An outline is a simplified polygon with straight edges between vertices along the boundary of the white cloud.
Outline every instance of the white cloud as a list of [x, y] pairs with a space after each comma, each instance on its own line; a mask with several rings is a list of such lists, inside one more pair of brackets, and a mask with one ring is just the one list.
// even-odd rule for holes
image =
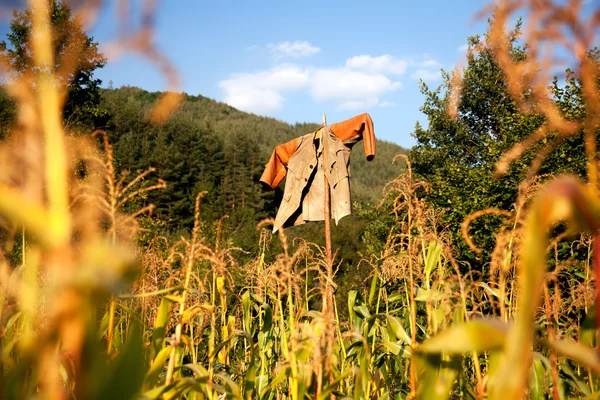
[[[282, 109], [287, 93], [301, 91], [306, 93], [317, 102], [331, 102], [338, 110], [351, 110], [378, 107], [386, 108], [395, 106], [393, 102], [380, 100], [384, 95], [402, 89], [402, 84], [395, 77], [408, 73], [411, 79], [422, 79], [426, 81], [435, 81], [441, 79], [441, 63], [427, 54], [402, 59], [387, 54], [378, 56], [361, 55], [348, 58], [343, 66], [326, 68], [304, 67], [294, 64], [279, 64], [272, 68], [258, 71], [232, 74], [218, 84], [223, 92], [225, 102], [241, 110], [263, 114]], [[276, 58], [309, 56], [317, 53], [321, 50], [304, 40], [295, 42], [283, 42], [268, 45]]]
[[232, 106], [240, 109], [246, 111], [259, 113], [273, 111], [281, 108], [284, 99], [280, 92], [287, 91], [296, 90], [306, 86], [309, 81], [309, 76], [307, 72], [296, 67], [283, 65], [275, 67], [269, 70], [250, 73], [244, 73], [232, 74], [229, 79], [219, 82], [219, 86], [223, 89], [225, 96], [224, 101]]
[[225, 102], [234, 107], [245, 111], [259, 113], [273, 111], [281, 109], [284, 100], [283, 96], [276, 91], [267, 89], [249, 88], [242, 91], [233, 91], [226, 96]]
[[312, 98], [317, 101], [334, 101], [339, 109], [349, 110], [376, 106], [379, 102], [378, 96], [401, 88], [401, 83], [392, 81], [382, 74], [372, 74], [348, 69], [344, 67], [335, 69], [304, 69], [291, 65], [281, 65], [268, 70], [246, 73], [233, 74], [227, 79], [218, 83], [224, 93], [224, 101], [232, 106], [245, 111], [260, 113], [264, 113], [280, 109], [285, 101], [282, 93], [304, 89], [308, 89]]
[[350, 68], [356, 69], [371, 73], [378, 73], [400, 75], [406, 72], [408, 65], [408, 61], [394, 58], [393, 56], [388, 54], [375, 57], [367, 55], [354, 56], [346, 61], [346, 66]]
[[390, 81], [384, 74], [372, 74], [350, 70], [346, 68], [338, 68], [336, 69], [319, 69], [314, 71], [311, 78], [311, 95], [315, 100], [320, 101], [334, 99], [362, 99], [375, 97], [386, 92], [396, 90], [401, 87], [401, 83]]
[[414, 80], [432, 81], [436, 81], [440, 79], [441, 79], [441, 72], [438, 70], [428, 69], [424, 69], [422, 68], [417, 70], [411, 74], [411, 78], [416, 79]]
[[469, 45], [466, 43], [461, 45], [457, 48], [457, 51], [460, 53], [466, 53], [468, 49]]
[[306, 41], [295, 41], [293, 42], [287, 41], [283, 42], [269, 44], [268, 46], [271, 50], [273, 54], [276, 58], [289, 57], [306, 57], [314, 55], [320, 52], [321, 50], [319, 47], [313, 46], [310, 42]]
[[426, 54], [419, 57], [411, 59], [410, 65], [415, 68], [415, 69], [410, 76], [412, 79], [419, 80], [421, 79], [425, 81], [436, 81], [441, 79], [441, 72], [442, 64], [437, 60], [431, 57]]
[[379, 103], [379, 99], [377, 97], [368, 98], [363, 100], [351, 100], [345, 101], [337, 105], [336, 108], [341, 111], [347, 111], [364, 109], [371, 108], [375, 106]]
[[426, 68], [438, 68], [441, 66], [439, 62], [437, 60], [429, 58], [425, 58], [424, 60], [420, 61], [414, 61], [413, 60], [412, 65], [419, 67]]

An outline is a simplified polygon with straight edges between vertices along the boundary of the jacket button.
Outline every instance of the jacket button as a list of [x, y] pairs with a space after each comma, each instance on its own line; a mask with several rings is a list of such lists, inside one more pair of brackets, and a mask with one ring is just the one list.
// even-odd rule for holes
[[309, 165], [309, 168], [312, 169], [313, 167], [313, 165]]
[[303, 179], [306, 181], [304, 182], [307, 182], [307, 178]]

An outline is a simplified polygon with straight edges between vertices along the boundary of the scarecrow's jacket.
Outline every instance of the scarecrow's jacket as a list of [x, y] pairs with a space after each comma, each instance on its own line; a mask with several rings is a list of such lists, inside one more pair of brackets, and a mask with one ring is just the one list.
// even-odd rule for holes
[[331, 186], [331, 217], [335, 219], [336, 225], [340, 219], [351, 213], [351, 200], [349, 179], [350, 175], [349, 167], [351, 148], [362, 139], [366, 157], [368, 161], [374, 160], [376, 144], [372, 120], [369, 114], [365, 113], [329, 126], [325, 126], [314, 132], [298, 137], [276, 147], [266, 165], [260, 180], [271, 191], [286, 177], [284, 193], [273, 227], [273, 233], [280, 228], [302, 224], [308, 221], [324, 221], [324, 174]]

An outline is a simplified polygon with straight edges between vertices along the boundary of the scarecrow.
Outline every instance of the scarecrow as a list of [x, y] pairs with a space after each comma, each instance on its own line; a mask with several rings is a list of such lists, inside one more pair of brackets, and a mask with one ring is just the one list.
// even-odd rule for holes
[[350, 175], [350, 155], [353, 146], [362, 139], [367, 160], [372, 161], [375, 155], [376, 144], [372, 120], [369, 114], [365, 113], [344, 121], [327, 126], [325, 118], [322, 127], [316, 131], [293, 139], [276, 147], [266, 165], [260, 180], [270, 190], [274, 190], [287, 175], [283, 198], [274, 222], [273, 233], [280, 228], [303, 224], [308, 221], [319, 221], [326, 220], [326, 225], [332, 217], [337, 225], [339, 220], [345, 216], [351, 214], [351, 199], [349, 179]]

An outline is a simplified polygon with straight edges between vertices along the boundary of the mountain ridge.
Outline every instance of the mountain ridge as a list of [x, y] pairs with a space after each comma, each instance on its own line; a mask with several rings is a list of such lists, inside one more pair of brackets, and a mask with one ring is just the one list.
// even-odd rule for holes
[[[272, 118], [244, 112], [226, 104], [201, 95], [183, 94], [183, 100], [169, 118], [160, 126], [150, 124], [148, 116], [153, 106], [164, 92], [150, 92], [137, 87], [124, 86], [120, 88], [102, 89], [102, 105], [108, 112], [110, 119], [106, 128], [114, 147], [116, 161], [120, 168], [139, 172], [152, 166], [156, 168], [160, 176], [168, 182], [167, 192], [178, 192], [178, 202], [167, 198], [169, 211], [165, 211], [163, 204], [158, 206], [158, 214], [181, 212], [186, 213], [185, 223], [190, 224], [190, 213], [184, 211], [186, 207], [192, 209], [191, 200], [199, 190], [207, 190], [212, 193], [212, 201], [216, 218], [219, 204], [221, 213], [225, 213], [235, 207], [250, 207], [256, 210], [258, 216], [273, 216], [281, 197], [281, 187], [267, 193], [257, 182], [275, 146], [318, 129], [320, 123], [300, 122], [292, 124]], [[375, 160], [367, 163], [362, 143], [355, 144], [351, 157], [351, 182], [352, 200], [364, 204], [377, 204], [381, 196], [381, 191], [386, 183], [396, 177], [402, 170], [391, 162], [398, 153], [407, 153], [407, 150], [393, 143], [377, 139], [377, 150]]]

